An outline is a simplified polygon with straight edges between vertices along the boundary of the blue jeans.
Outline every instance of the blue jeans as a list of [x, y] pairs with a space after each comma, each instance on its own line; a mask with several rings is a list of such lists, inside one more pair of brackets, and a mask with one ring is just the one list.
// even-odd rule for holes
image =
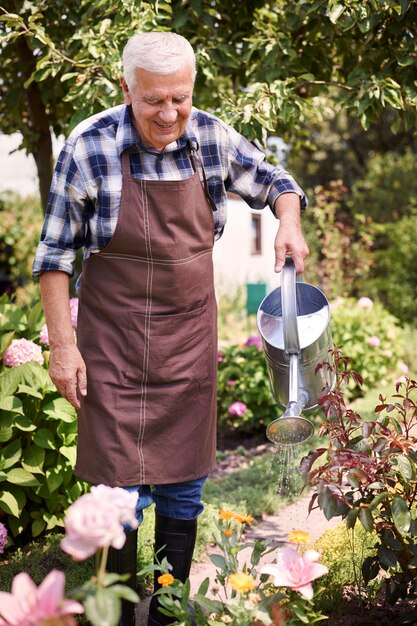
[[200, 515], [204, 508], [201, 499], [203, 486], [208, 476], [197, 479], [179, 483], [155, 485], [141, 485], [124, 487], [127, 491], [132, 492], [138, 491], [139, 496], [136, 511], [136, 517], [140, 525], [143, 520], [143, 510], [155, 503], [155, 509], [161, 515], [172, 518], [181, 519], [195, 519]]

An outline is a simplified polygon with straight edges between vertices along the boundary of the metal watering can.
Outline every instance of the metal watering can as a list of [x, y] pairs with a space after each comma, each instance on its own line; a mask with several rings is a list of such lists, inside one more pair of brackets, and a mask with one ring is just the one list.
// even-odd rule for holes
[[284, 414], [269, 424], [266, 433], [268, 438], [275, 444], [296, 444], [307, 440], [314, 434], [314, 425], [300, 413], [318, 406], [318, 399], [330, 390], [334, 382], [327, 368], [321, 368], [316, 372], [316, 368], [319, 363], [330, 360], [329, 351], [331, 347], [330, 310], [329, 302], [321, 290], [309, 284], [296, 281], [296, 272], [292, 258], [288, 256], [281, 273], [281, 287], [275, 289], [265, 297], [259, 306], [257, 314], [257, 325], [262, 338], [263, 347], [272, 394], [278, 404], [285, 408]]

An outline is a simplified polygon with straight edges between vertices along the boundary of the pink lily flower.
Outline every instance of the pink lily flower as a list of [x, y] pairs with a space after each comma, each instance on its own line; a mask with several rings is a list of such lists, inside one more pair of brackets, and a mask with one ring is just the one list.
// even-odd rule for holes
[[328, 573], [328, 568], [324, 565], [317, 562], [320, 556], [318, 552], [314, 550], [308, 550], [303, 554], [299, 554], [294, 548], [288, 547], [279, 551], [276, 565], [265, 565], [260, 569], [261, 574], [270, 574], [274, 579], [273, 584], [277, 587], [287, 587], [299, 592], [302, 596], [308, 600], [312, 599], [314, 594], [311, 582], [316, 579]]
[[38, 588], [28, 574], [23, 572], [15, 576], [12, 583], [11, 593], [0, 592], [0, 626], [46, 626], [50, 624], [57, 626], [76, 626], [76, 622], [71, 615], [83, 613], [84, 609], [81, 604], [73, 600], [64, 599], [65, 576], [61, 571], [53, 570], [46, 577]]

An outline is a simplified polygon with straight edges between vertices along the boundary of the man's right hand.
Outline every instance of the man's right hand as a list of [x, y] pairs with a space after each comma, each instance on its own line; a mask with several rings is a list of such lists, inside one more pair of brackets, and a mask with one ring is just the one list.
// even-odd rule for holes
[[77, 396], [77, 390], [81, 396], [87, 396], [87, 382], [86, 367], [78, 348], [74, 343], [66, 346], [51, 348], [49, 368], [49, 374], [59, 393], [69, 401], [76, 409], [80, 409], [80, 402]]

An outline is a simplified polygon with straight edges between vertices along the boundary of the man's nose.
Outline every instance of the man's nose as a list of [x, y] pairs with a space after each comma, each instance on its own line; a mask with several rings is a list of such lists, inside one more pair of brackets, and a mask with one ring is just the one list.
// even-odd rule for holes
[[164, 123], [173, 123], [176, 119], [178, 114], [176, 108], [172, 105], [167, 105], [160, 111], [159, 115], [161, 119]]

